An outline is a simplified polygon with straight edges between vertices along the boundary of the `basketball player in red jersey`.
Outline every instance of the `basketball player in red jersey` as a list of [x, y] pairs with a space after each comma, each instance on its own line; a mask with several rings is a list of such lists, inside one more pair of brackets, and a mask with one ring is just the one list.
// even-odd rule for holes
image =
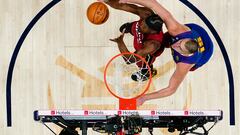
[[[163, 37], [162, 26], [163, 22], [161, 18], [157, 15], [154, 14], [153, 11], [148, 8], [142, 7], [132, 4], [127, 4], [119, 3], [119, 0], [99, 0], [97, 1], [103, 2], [116, 9], [121, 10], [132, 13], [139, 16], [140, 20], [128, 23], [123, 24], [120, 28], [120, 32], [122, 32], [122, 34], [118, 37], [114, 39], [110, 39], [111, 41], [116, 42], [121, 53], [128, 52], [130, 52], [129, 51], [125, 44], [123, 40], [124, 36], [124, 34], [129, 33], [133, 35], [134, 37], [134, 42], [133, 40], [134, 47], [136, 51], [133, 53], [135, 53], [143, 57], [148, 63], [151, 68], [151, 71], [153, 76], [157, 74], [156, 69], [153, 69], [153, 63], [158, 56], [163, 52], [164, 48], [161, 44]], [[140, 80], [143, 81], [147, 80], [149, 76], [147, 68], [143, 68], [141, 71], [134, 73], [131, 77], [133, 80], [138, 81]], [[142, 63], [137, 63], [138, 66], [142, 65]], [[124, 56], [128, 58], [129, 58], [129, 56]], [[130, 62], [131, 62], [131, 58], [130, 57]], [[134, 61], [136, 61], [135, 58]]]

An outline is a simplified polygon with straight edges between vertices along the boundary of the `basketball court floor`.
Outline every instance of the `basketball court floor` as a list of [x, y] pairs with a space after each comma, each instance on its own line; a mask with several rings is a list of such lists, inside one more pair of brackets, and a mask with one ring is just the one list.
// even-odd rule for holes
[[[123, 23], [137, 20], [138, 16], [125, 12], [116, 10], [109, 7], [109, 18], [103, 25], [95, 25], [89, 22], [86, 16], [86, 11], [88, 7], [95, 0], [61, 0], [45, 14], [39, 20], [30, 31], [22, 45], [18, 54], [13, 54], [21, 35], [31, 21], [41, 9], [51, 2], [51, 0], [23, 0], [11, 1], [1, 0], [0, 9], [0, 75], [1, 79], [0, 84], [0, 135], [7, 135], [17, 134], [28, 135], [51, 135], [52, 133], [39, 122], [34, 121], [33, 116], [34, 110], [43, 109], [47, 110], [60, 109], [97, 110], [107, 110], [118, 109], [118, 99], [111, 95], [108, 91], [104, 83], [104, 69], [106, 65], [111, 58], [119, 53], [117, 45], [108, 39], [120, 36], [119, 28]], [[210, 1], [206, 0], [188, 0], [194, 5], [205, 15], [216, 30], [222, 40], [231, 63], [227, 68], [232, 68], [232, 71], [234, 80], [229, 82], [228, 78], [228, 74], [223, 55], [219, 45], [204, 22], [188, 7], [178, 0], [158, 0], [182, 23], [194, 22], [206, 28], [213, 40], [214, 44], [214, 52], [212, 57], [208, 63], [201, 68], [194, 72], [189, 73], [175, 94], [165, 98], [148, 101], [138, 108], [140, 110], [222, 110], [224, 115], [222, 120], [213, 128], [209, 134], [214, 135], [237, 135], [240, 131], [239, 102], [240, 62], [239, 49], [240, 16], [239, 13], [240, 1], [236, 0], [223, 0], [219, 1], [215, 0]], [[152, 78], [152, 82], [147, 92], [151, 92], [166, 87], [171, 76], [174, 71], [175, 66], [169, 49], [165, 49], [162, 55], [156, 59], [154, 66], [157, 70], [158, 74]], [[10, 60], [16, 56], [16, 61], [12, 75], [11, 88], [11, 93], [12, 123], [11, 127], [7, 127], [7, 114], [6, 103], [7, 87], [6, 89]], [[228, 100], [234, 95], [230, 96], [229, 91], [230, 83], [234, 83], [235, 109], [235, 116], [231, 115], [230, 107], [233, 103]], [[134, 51], [132, 44], [133, 39], [131, 35], [125, 35], [124, 40], [131, 51]], [[165, 129], [155, 129], [153, 134], [162, 135], [172, 135]], [[51, 125], [54, 130], [58, 133], [62, 130], [55, 125]], [[89, 129], [89, 134], [99, 134]], [[234, 117], [235, 123], [230, 125], [230, 122]], [[144, 130], [142, 134], [149, 134]], [[174, 135], [180, 134], [175, 131]]]

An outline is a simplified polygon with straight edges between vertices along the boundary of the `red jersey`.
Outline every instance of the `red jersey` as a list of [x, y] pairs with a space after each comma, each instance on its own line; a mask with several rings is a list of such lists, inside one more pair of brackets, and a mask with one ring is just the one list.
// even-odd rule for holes
[[[145, 34], [141, 33], [140, 28], [140, 24], [142, 21], [141, 20], [133, 22], [132, 28], [131, 29], [131, 33], [132, 33], [134, 37], [134, 41], [133, 42], [135, 50], [137, 51], [142, 49], [144, 44], [144, 41], [151, 40], [155, 40], [160, 42], [160, 43], [162, 43], [163, 37], [163, 33], [162, 31], [156, 34]], [[150, 54], [156, 57], [160, 55], [163, 51], [162, 47], [161, 49], [161, 44], [159, 44], [160, 46], [160, 47], [154, 54]]]

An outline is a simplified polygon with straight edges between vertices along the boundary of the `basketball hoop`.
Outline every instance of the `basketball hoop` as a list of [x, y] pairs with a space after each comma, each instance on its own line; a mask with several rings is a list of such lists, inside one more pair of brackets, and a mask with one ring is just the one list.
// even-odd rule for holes
[[150, 86], [152, 78], [151, 69], [150, 67], [144, 58], [139, 55], [134, 53], [127, 52], [125, 53], [121, 53], [112, 57], [108, 63], [107, 64], [104, 71], [104, 81], [107, 88], [110, 93], [114, 96], [119, 99], [119, 109], [122, 110], [136, 110], [136, 99], [143, 95], [148, 89]]

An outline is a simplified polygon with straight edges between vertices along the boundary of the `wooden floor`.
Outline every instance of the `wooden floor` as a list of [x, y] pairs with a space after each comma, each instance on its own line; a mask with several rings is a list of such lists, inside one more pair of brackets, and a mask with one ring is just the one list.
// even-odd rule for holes
[[[131, 14], [110, 8], [110, 16], [106, 23], [102, 25], [94, 25], [89, 22], [86, 17], [86, 10], [88, 6], [94, 0], [63, 0], [43, 16], [31, 31], [24, 42], [18, 55], [13, 75], [12, 84], [12, 111], [13, 125], [9, 129], [6, 124], [6, 82], [9, 63], [17, 42], [25, 28], [32, 19], [51, 0], [18, 0], [14, 1], [6, 0], [0, 0], [0, 75], [1, 79], [0, 84], [0, 135], [11, 135], [15, 134], [30, 135], [51, 135], [51, 132], [41, 124], [33, 120], [33, 111], [39, 109], [116, 109], [118, 101], [107, 90], [104, 84], [103, 77], [104, 68], [110, 58], [119, 53], [116, 45], [108, 39], [114, 38], [120, 35], [119, 26], [124, 23], [136, 20], [138, 17]], [[220, 109], [224, 111], [224, 119], [214, 127], [210, 134], [213, 135], [237, 135], [240, 131], [239, 102], [240, 76], [240, 57], [239, 53], [240, 47], [240, 16], [239, 12], [240, 0], [189, 0], [202, 11], [214, 26], [223, 41], [231, 61], [235, 82], [236, 126], [229, 126], [229, 87], [226, 68], [222, 54], [215, 40], [214, 41], [215, 48], [213, 56], [209, 62], [200, 69], [188, 75], [175, 94], [166, 98], [154, 100], [147, 102], [138, 109], [184, 109], [213, 110]], [[149, 92], [161, 89], [167, 85], [170, 77], [174, 70], [175, 66], [172, 60], [170, 50], [166, 50], [156, 61], [154, 66], [158, 69], [158, 75], [153, 78], [153, 82], [150, 87]], [[161, 2], [180, 22], [185, 23], [192, 22], [197, 23], [206, 28], [206, 25], [189, 9], [177, 0], [161, 0]], [[126, 35], [125, 40], [130, 50], [134, 51], [132, 47], [132, 36]], [[164, 129], [157, 129], [153, 132], [157, 135], [171, 135]], [[52, 126], [55, 131], [60, 132], [59, 128]], [[90, 130], [89, 130], [89, 134], [98, 134]], [[147, 134], [146, 130], [143, 134]]]

